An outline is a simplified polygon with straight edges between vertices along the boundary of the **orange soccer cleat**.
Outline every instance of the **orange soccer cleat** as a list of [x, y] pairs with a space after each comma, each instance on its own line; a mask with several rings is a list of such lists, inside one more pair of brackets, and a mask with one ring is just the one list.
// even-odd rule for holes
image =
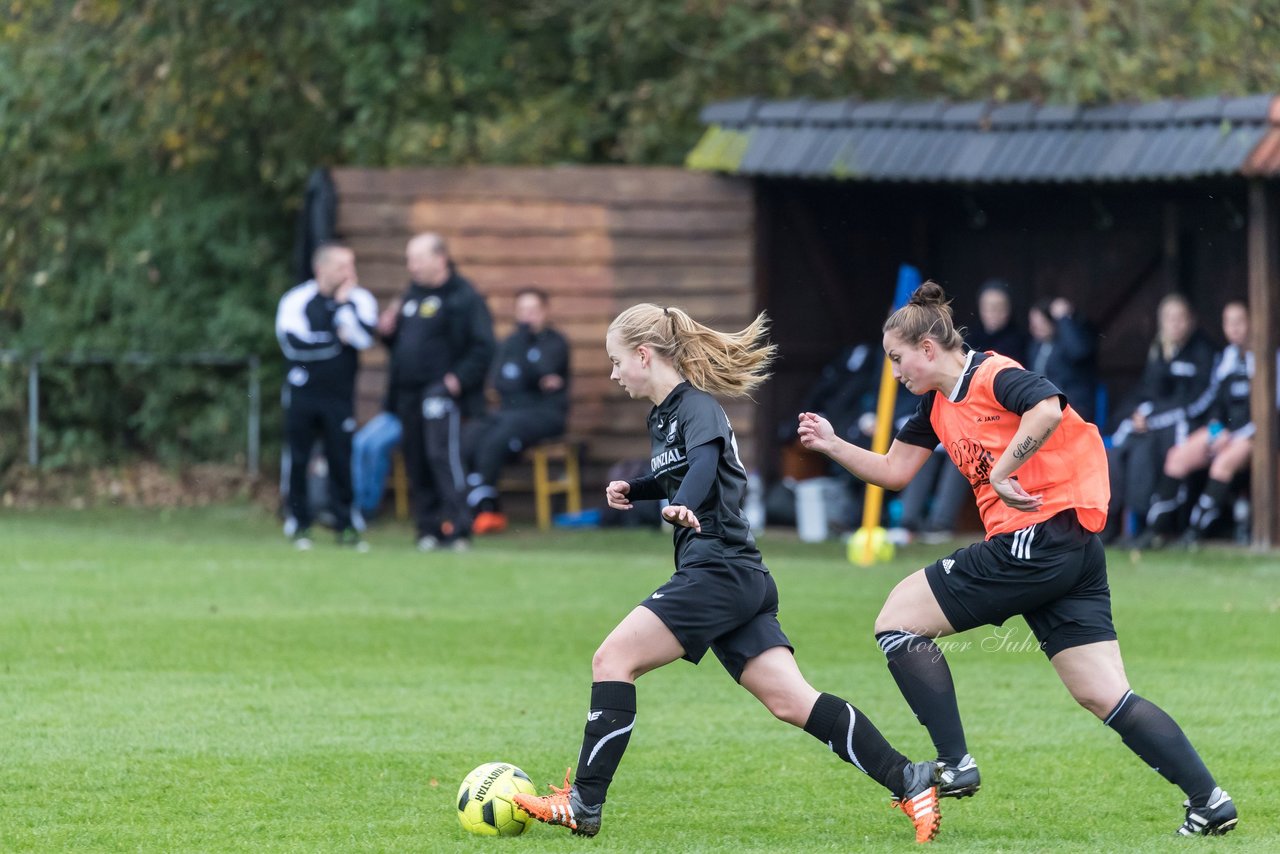
[[915, 828], [917, 843], [931, 842], [937, 835], [941, 821], [937, 797], [937, 764], [930, 762], [923, 762], [908, 766], [903, 772], [907, 783], [905, 796], [893, 799], [893, 806], [899, 809], [911, 819]]
[[568, 827], [575, 835], [593, 837], [600, 831], [602, 805], [584, 805], [570, 784], [571, 769], [567, 769], [563, 788], [551, 785], [552, 794], [543, 797], [516, 793], [513, 799], [515, 804], [534, 818], [544, 823]]
[[490, 511], [484, 511], [477, 514], [473, 522], [472, 529], [473, 533], [478, 536], [501, 533], [507, 528], [507, 517], [502, 513]]

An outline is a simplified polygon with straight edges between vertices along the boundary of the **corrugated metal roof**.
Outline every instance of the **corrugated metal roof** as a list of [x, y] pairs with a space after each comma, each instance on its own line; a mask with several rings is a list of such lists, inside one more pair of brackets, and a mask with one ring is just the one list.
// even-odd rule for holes
[[1237, 98], [1206, 98], [1092, 106], [983, 102], [881, 102], [742, 99], [708, 105], [700, 116], [709, 128], [686, 160], [689, 168], [749, 175], [940, 183], [1027, 183], [1159, 181], [1217, 176], [1280, 176], [1280, 96], [1264, 94]]

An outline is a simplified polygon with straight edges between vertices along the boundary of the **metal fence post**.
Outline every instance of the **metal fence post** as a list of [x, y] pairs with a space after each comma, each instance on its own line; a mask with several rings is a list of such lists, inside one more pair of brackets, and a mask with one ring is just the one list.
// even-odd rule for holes
[[259, 374], [260, 364], [259, 356], [254, 355], [249, 358], [249, 376], [248, 385], [249, 403], [248, 426], [248, 448], [247, 453], [248, 471], [251, 476], [256, 478], [259, 474], [261, 399], [260, 378]]
[[39, 357], [33, 354], [28, 360], [28, 465], [33, 468], [39, 464], [39, 443], [38, 439], [39, 425]]
[[[228, 355], [216, 353], [192, 353], [177, 356], [176, 363], [210, 366], [248, 367], [247, 393], [249, 398], [246, 433], [248, 474], [256, 478], [260, 473], [261, 445], [261, 362], [258, 356]], [[0, 365], [17, 365], [25, 362], [28, 374], [27, 463], [32, 469], [40, 464], [40, 370], [46, 354], [38, 352], [25, 353], [16, 349], [0, 349]], [[172, 361], [159, 362], [153, 354], [144, 352], [128, 352], [116, 356], [93, 353], [87, 354], [52, 356], [52, 362], [73, 366], [94, 365], [151, 365], [168, 366]]]

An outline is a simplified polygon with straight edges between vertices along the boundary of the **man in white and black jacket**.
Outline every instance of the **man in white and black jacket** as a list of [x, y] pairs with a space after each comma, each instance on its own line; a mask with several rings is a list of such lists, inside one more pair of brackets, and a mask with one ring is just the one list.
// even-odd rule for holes
[[459, 551], [468, 548], [471, 522], [465, 496], [466, 486], [461, 451], [461, 420], [484, 412], [483, 385], [496, 348], [491, 316], [485, 301], [469, 281], [457, 273], [442, 236], [426, 232], [411, 239], [406, 247], [406, 262], [411, 281], [401, 300], [394, 330], [387, 336], [391, 349], [389, 396], [403, 425], [402, 445], [416, 527], [418, 548], [426, 552], [442, 546]]
[[319, 245], [313, 256], [314, 278], [289, 290], [279, 301], [276, 319], [276, 335], [289, 365], [283, 392], [286, 441], [284, 473], [288, 514], [286, 530], [300, 549], [310, 548], [313, 517], [307, 494], [307, 466], [317, 434], [321, 439], [328, 467], [330, 505], [340, 543], [366, 549], [352, 516], [351, 447], [355, 427], [354, 396], [359, 351], [373, 344], [377, 318], [377, 300], [357, 283], [354, 252], [337, 242]]

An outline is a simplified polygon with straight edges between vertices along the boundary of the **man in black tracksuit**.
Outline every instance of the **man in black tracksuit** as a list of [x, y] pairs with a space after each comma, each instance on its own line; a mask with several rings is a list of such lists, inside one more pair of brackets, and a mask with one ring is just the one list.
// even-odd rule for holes
[[503, 464], [532, 444], [564, 433], [569, 402], [567, 385], [569, 362], [568, 343], [562, 334], [547, 325], [548, 293], [536, 287], [520, 288], [515, 297], [516, 330], [500, 344], [491, 372], [490, 384], [500, 399], [499, 410], [469, 424], [464, 432], [464, 457], [467, 465], [468, 503], [475, 513], [474, 530], [475, 534], [498, 533], [506, 528], [506, 519], [500, 508], [497, 483]]
[[285, 528], [299, 549], [311, 548], [312, 509], [308, 500], [307, 469], [317, 434], [321, 437], [328, 467], [331, 509], [340, 543], [365, 548], [352, 515], [351, 449], [354, 427], [354, 393], [359, 351], [372, 345], [378, 307], [372, 294], [357, 285], [353, 251], [343, 245], [329, 243], [319, 246], [313, 256], [314, 278], [289, 290], [279, 301], [276, 320], [277, 339], [289, 364], [282, 398], [286, 411], [285, 480], [287, 484], [288, 519]]
[[402, 298], [395, 329], [388, 339], [391, 349], [390, 394], [403, 427], [403, 449], [420, 550], [427, 551], [443, 546], [465, 551], [469, 543], [470, 521], [465, 499], [465, 482], [460, 443], [461, 418], [483, 413], [483, 385], [495, 348], [491, 317], [485, 302], [469, 281], [457, 274], [441, 236], [426, 232], [410, 240], [405, 253], [411, 283]]

